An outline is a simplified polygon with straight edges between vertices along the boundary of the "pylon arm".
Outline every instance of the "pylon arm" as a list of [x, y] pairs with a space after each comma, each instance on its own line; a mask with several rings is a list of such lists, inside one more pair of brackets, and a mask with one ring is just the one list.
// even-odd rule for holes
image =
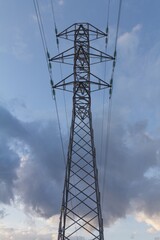
[[72, 47], [67, 50], [49, 59], [50, 63], [51, 61], [54, 62], [63, 63], [71, 65], [72, 65], [74, 64], [66, 61], [69, 60], [73, 60], [74, 53], [71, 53], [71, 50], [74, 50], [74, 47]]
[[66, 86], [71, 85], [73, 85], [74, 82], [72, 81], [68, 81], [67, 83], [66, 79], [67, 80], [72, 76], [75, 74], [73, 73], [69, 75], [65, 78], [56, 84], [51, 87], [54, 89], [58, 89], [70, 92], [73, 92], [73, 90], [66, 89]]
[[[106, 82], [95, 75], [91, 73], [89, 74], [96, 79], [95, 81], [89, 80], [91, 81], [86, 81], [86, 79], [81, 79], [79, 82], [78, 80], [77, 84], [86, 84], [90, 83], [91, 88], [91, 92], [93, 92], [107, 88], [109, 88], [112, 86]], [[65, 78], [56, 84], [52, 86], [53, 89], [57, 89], [66, 91], [71, 92], [73, 92], [73, 86], [71, 89], [67, 89], [66, 87], [72, 85], [76, 84], [76, 83], [75, 81], [69, 81], [69, 78], [75, 74], [73, 73], [69, 75]]]
[[[85, 35], [90, 34], [90, 41], [92, 41], [100, 38], [107, 37], [108, 35], [91, 24], [87, 23], [75, 23], [77, 24], [72, 24], [71, 26], [67, 28], [63, 31], [58, 34], [57, 33], [57, 37], [65, 39], [72, 41], [74, 41], [75, 32], [80, 35], [82, 32]], [[84, 37], [84, 42], [86, 39], [84, 35]], [[78, 28], [78, 32], [77, 30]]]
[[[98, 50], [95, 48], [90, 46], [90, 51], [89, 56], [91, 61], [90, 64], [91, 65], [107, 61], [114, 60], [114, 59], [115, 58], [110, 55]], [[70, 65], [74, 65], [73, 58], [75, 55], [75, 53], [71, 51], [74, 50], [74, 47], [72, 47], [67, 50], [49, 59], [49, 61], [67, 64]], [[79, 52], [77, 53], [83, 53], [84, 55], [84, 57], [86, 53], [84, 47], [86, 45], [79, 47]]]
[[[91, 61], [90, 65], [91, 65], [107, 61], [109, 61], [116, 59], [110, 55], [98, 50], [98, 49], [95, 48], [90, 46], [90, 51], [89, 55], [92, 60]], [[98, 58], [99, 60], [99, 61], [97, 60]]]

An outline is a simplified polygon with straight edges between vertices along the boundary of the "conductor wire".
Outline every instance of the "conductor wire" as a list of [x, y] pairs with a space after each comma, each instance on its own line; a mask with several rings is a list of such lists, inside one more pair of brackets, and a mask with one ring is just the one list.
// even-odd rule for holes
[[40, 11], [38, 2], [37, 0], [33, 0], [35, 10], [38, 23], [38, 25], [42, 42], [44, 53], [45, 53], [45, 57], [49, 74], [51, 86], [52, 88], [52, 94], [55, 104], [57, 119], [58, 121], [58, 125], [60, 136], [61, 145], [62, 149], [62, 153], [65, 166], [66, 165], [65, 156], [64, 146], [63, 142], [62, 133], [60, 122], [60, 119], [58, 109], [56, 97], [55, 92], [53, 88], [54, 83], [53, 85], [52, 74], [52, 67], [49, 61], [50, 56], [49, 55], [45, 33], [43, 24]]
[[105, 155], [104, 172], [103, 182], [102, 203], [102, 209], [104, 206], [104, 192], [106, 185], [106, 173], [108, 158], [109, 146], [111, 126], [112, 108], [112, 99], [113, 83], [115, 68], [116, 64], [117, 52], [117, 48], [118, 34], [119, 30], [120, 18], [121, 14], [122, 0], [120, 0], [119, 3], [118, 15], [117, 24], [116, 33], [115, 42], [114, 57], [112, 69], [110, 84], [111, 86], [110, 90], [109, 105], [108, 114], [107, 129], [106, 144]]

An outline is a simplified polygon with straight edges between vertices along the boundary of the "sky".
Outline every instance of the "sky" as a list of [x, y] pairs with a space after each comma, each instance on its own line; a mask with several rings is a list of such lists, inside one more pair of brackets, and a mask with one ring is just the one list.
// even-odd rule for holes
[[[123, 0], [117, 47], [117, 60], [114, 78], [114, 85], [112, 97], [112, 113], [106, 164], [107, 111], [109, 105], [108, 90], [92, 94], [92, 107], [95, 142], [100, 179], [100, 187], [103, 197], [102, 212], [104, 220], [104, 229], [105, 239], [116, 240], [142, 239], [149, 240], [160, 240], [160, 120], [160, 109], [159, 105], [160, 87], [159, 81], [160, 71], [160, 37], [159, 18], [160, 0]], [[33, 1], [0, 0], [0, 122], [0, 240], [52, 240], [57, 239], [57, 234], [65, 168], [54, 101], [52, 97], [49, 80], [49, 76], [35, 12]], [[107, 24], [108, 0], [53, 0], [57, 28], [59, 32], [76, 22], [89, 22], [105, 32]], [[50, 0], [38, 0], [45, 32], [48, 49], [51, 56], [57, 55], [57, 50], [53, 19]], [[67, 155], [68, 135], [72, 105], [72, 94], [59, 92], [57, 89], [56, 94], [65, 151]], [[113, 56], [117, 23], [119, 0], [110, 0], [108, 53]], [[59, 65], [55, 63], [52, 65], [53, 79], [55, 83], [61, 80], [61, 71]], [[93, 67], [93, 72], [104, 79], [104, 65]], [[66, 40], [60, 40], [60, 51], [65, 50], [70, 45]], [[97, 48], [104, 52], [105, 46], [105, 40], [94, 43]], [[106, 81], [110, 80], [111, 65], [107, 62], [106, 69]], [[63, 77], [72, 70], [61, 64]], [[106, 172], [105, 183], [105, 188], [102, 187], [104, 172]], [[103, 121], [103, 135], [101, 130]]]

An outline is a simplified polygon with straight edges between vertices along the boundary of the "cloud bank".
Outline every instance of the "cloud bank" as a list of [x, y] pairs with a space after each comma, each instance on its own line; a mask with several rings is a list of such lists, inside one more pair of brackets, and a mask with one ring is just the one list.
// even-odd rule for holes
[[[2, 133], [0, 144], [1, 151], [0, 160], [0, 167], [1, 171], [0, 178], [1, 190], [0, 199], [1, 203], [10, 204], [16, 198], [24, 205], [25, 209], [44, 217], [48, 218], [59, 212], [61, 199], [64, 175], [64, 169], [63, 162], [60, 155], [60, 148], [58, 145], [58, 134], [54, 122], [39, 122], [25, 123], [20, 121], [5, 109], [0, 107], [0, 124]], [[160, 211], [160, 206], [159, 201], [160, 197], [159, 188], [160, 176], [156, 174], [156, 170], [159, 169], [158, 156], [157, 154], [159, 150], [160, 140], [151, 138], [147, 133], [147, 121], [136, 123], [136, 124], [125, 129], [119, 124], [115, 122], [112, 126], [112, 134], [110, 140], [109, 163], [108, 161], [107, 171], [105, 197], [103, 213], [106, 226], [110, 225], [119, 218], [125, 217], [128, 214], [136, 212], [142, 212], [148, 216], [152, 216]]]
[[[112, 119], [107, 168], [105, 189], [103, 189], [104, 193], [103, 213], [105, 226], [109, 226], [114, 223], [117, 219], [122, 218], [129, 214], [134, 214], [141, 221], [145, 222], [152, 227], [152, 230], [160, 231], [159, 220], [160, 206], [159, 202], [160, 196], [159, 188], [160, 184], [160, 177], [159, 173], [160, 163], [160, 139], [150, 132], [154, 132], [152, 125], [153, 119], [149, 117], [154, 109], [156, 113], [157, 99], [159, 92], [156, 88], [156, 84], [150, 85], [150, 76], [147, 75], [151, 70], [155, 63], [159, 64], [160, 56], [158, 55], [154, 62], [149, 64], [147, 60], [154, 52], [150, 52], [139, 61], [145, 60], [143, 66], [146, 70], [142, 73], [142, 69], [139, 65], [137, 50], [139, 42], [138, 34], [143, 26], [138, 25], [129, 33], [123, 34], [119, 39], [120, 54], [124, 53], [122, 60], [126, 59], [129, 51], [131, 58], [126, 62], [134, 67], [120, 75], [117, 85], [119, 92], [115, 97], [117, 104], [114, 109]], [[26, 210], [43, 217], [48, 218], [58, 213], [60, 208], [64, 174], [64, 165], [62, 160], [59, 142], [58, 128], [54, 121], [39, 121], [27, 123], [19, 120], [6, 109], [0, 105], [0, 130], [1, 134], [0, 139], [0, 202], [6, 204], [12, 204], [15, 200], [22, 204]], [[95, 130], [95, 139], [98, 139], [99, 125], [100, 125], [98, 118]], [[154, 71], [154, 82], [158, 83], [158, 74]], [[104, 173], [104, 165], [99, 165], [100, 172]], [[123, 63], [121, 66], [122, 71], [128, 66]], [[145, 76], [146, 86], [142, 80], [142, 75]], [[131, 98], [135, 93], [136, 89], [136, 97]]]
[[0, 106], [0, 129], [1, 133], [0, 146], [0, 167], [1, 171], [0, 178], [0, 199], [1, 203], [11, 204], [14, 200], [16, 195], [25, 206], [46, 217], [50, 217], [59, 210], [61, 191], [59, 187], [62, 184], [64, 175], [64, 168], [59, 151], [59, 143], [56, 125], [52, 122], [41, 122], [25, 123], [21, 122], [8, 111], [4, 108]]

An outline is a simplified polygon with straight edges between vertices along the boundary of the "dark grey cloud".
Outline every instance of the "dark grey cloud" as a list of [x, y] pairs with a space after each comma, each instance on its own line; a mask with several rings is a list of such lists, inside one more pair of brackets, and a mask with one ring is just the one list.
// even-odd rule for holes
[[[44, 217], [49, 217], [59, 212], [60, 207], [64, 177], [64, 166], [62, 158], [57, 126], [54, 121], [41, 121], [26, 123], [20, 121], [1, 106], [0, 111], [0, 120], [2, 133], [0, 144], [1, 151], [0, 158], [0, 166], [2, 170], [0, 176], [0, 182], [1, 186], [0, 191], [0, 201], [9, 204], [11, 199], [14, 200], [14, 195], [18, 196], [19, 201], [24, 204], [26, 210], [35, 213]], [[103, 181], [103, 175], [106, 170], [106, 183], [103, 192], [104, 196], [103, 211], [104, 223], [108, 226], [119, 218], [123, 218], [128, 214], [138, 211], [142, 211], [147, 214], [150, 215], [160, 212], [160, 206], [159, 201], [160, 197], [159, 188], [160, 179], [154, 173], [154, 169], [158, 169], [157, 154], [160, 144], [160, 140], [152, 137], [147, 133], [148, 121], [140, 121], [135, 124], [127, 125], [122, 124], [123, 120], [120, 115], [118, 119], [113, 114], [109, 146], [107, 165], [107, 169], [104, 169], [104, 158], [101, 164], [98, 158], [98, 162], [101, 181]], [[99, 121], [95, 125], [95, 135], [97, 152], [100, 150], [100, 146], [97, 140], [99, 137]], [[16, 149], [14, 143], [12, 148], [10, 148], [16, 139], [19, 145]], [[23, 156], [27, 158], [22, 161], [21, 156]], [[149, 171], [153, 169], [152, 174]], [[97, 158], [100, 155], [97, 153]]]
[[[14, 195], [18, 196], [20, 201], [24, 203], [25, 207], [36, 212], [40, 215], [47, 217], [51, 216], [58, 211], [60, 207], [62, 186], [64, 175], [64, 166], [61, 153], [60, 152], [60, 144], [57, 127], [54, 122], [41, 122], [25, 123], [20, 121], [4, 108], [0, 106], [0, 127], [1, 133], [0, 144], [0, 202], [8, 204], [14, 200]], [[27, 157], [27, 161], [21, 159], [22, 156]]]
[[103, 189], [105, 195], [104, 199], [104, 219], [106, 224], [109, 225], [119, 218], [124, 218], [128, 214], [130, 214], [136, 211], [140, 212], [141, 211], [151, 216], [160, 212], [160, 207], [159, 200], [160, 194], [158, 190], [160, 183], [160, 178], [156, 178], [154, 170], [153, 170], [152, 175], [148, 173], [152, 169], [158, 169], [159, 166], [157, 160], [157, 156], [156, 152], [160, 149], [160, 139], [155, 139], [149, 136], [147, 132], [147, 121], [142, 121], [135, 124], [126, 128], [122, 128], [121, 124], [115, 122], [111, 125], [111, 130], [109, 146], [108, 159], [106, 173], [106, 182], [105, 189]]
[[1, 135], [7, 137], [8, 139], [11, 138], [17, 138], [15, 137], [21, 138], [19, 137], [23, 138], [27, 133], [24, 126], [23, 125], [20, 121], [16, 118], [8, 111], [4, 108], [5, 107], [0, 106], [0, 127]]
[[5, 139], [1, 139], [0, 142], [0, 201], [3, 203], [10, 203], [10, 201], [14, 199], [13, 189], [14, 185], [14, 181], [16, 180], [17, 176], [17, 175], [16, 171], [19, 166], [20, 161], [18, 156], [12, 149], [11, 151]]
[[10, 201], [14, 199], [13, 186], [14, 188], [14, 181], [16, 180], [17, 176], [16, 170], [19, 167], [20, 161], [19, 157], [16, 152], [11, 149], [9, 144], [12, 137], [17, 137], [17, 131], [19, 135], [22, 135], [22, 128], [18, 120], [13, 117], [7, 110], [2, 107], [0, 107], [0, 134], [1, 132], [0, 139], [0, 201], [3, 203], [10, 203]]
[[155, 237], [154, 240], [160, 240], [160, 237]]

